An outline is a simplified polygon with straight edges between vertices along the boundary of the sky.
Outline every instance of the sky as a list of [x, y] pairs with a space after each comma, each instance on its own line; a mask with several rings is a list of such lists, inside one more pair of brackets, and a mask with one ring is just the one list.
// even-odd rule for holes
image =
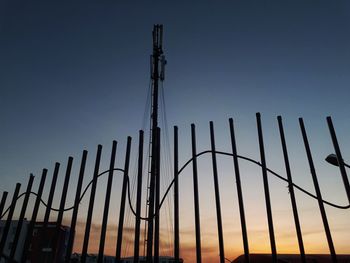
[[[0, 5], [0, 175], [1, 180], [0, 191], [8, 191], [12, 194], [16, 182], [21, 182], [23, 192], [31, 172], [37, 177], [33, 189], [37, 189], [42, 168], [48, 168], [47, 191], [56, 160], [62, 165], [57, 191], [61, 190], [68, 155], [75, 158], [67, 203], [73, 202], [81, 153], [85, 149], [89, 151], [87, 175], [84, 181], [84, 187], [91, 177], [97, 144], [103, 144], [102, 166], [107, 170], [112, 140], [118, 140], [117, 167], [123, 167], [127, 135], [133, 137], [131, 165], [135, 165], [139, 129], [148, 129], [145, 111], [150, 82], [149, 57], [152, 51], [152, 24], [164, 24], [163, 48], [167, 61], [165, 79], [161, 91], [165, 101], [161, 109], [167, 121], [161, 122], [164, 142], [169, 139], [171, 145], [173, 125], [179, 126], [180, 164], [184, 164], [191, 156], [190, 141], [190, 123], [196, 123], [198, 152], [209, 149], [209, 121], [214, 121], [216, 135], [217, 149], [230, 152], [228, 118], [234, 117], [239, 154], [260, 160], [256, 127], [255, 112], [261, 112], [263, 125], [267, 166], [285, 177], [285, 172], [276, 117], [282, 114], [291, 162], [293, 178], [297, 184], [312, 192], [314, 190], [297, 119], [303, 117], [308, 134], [323, 197], [338, 204], [346, 205], [346, 197], [339, 171], [323, 161], [325, 156], [333, 151], [325, 116], [332, 116], [344, 159], [350, 161], [349, 133], [350, 127], [349, 99], [350, 67], [350, 3], [346, 1], [215, 1], [141, 1], [31, 1], [1, 0]], [[240, 164], [251, 252], [270, 253], [261, 171], [258, 167], [242, 161]], [[229, 157], [219, 157], [219, 170], [226, 258], [233, 259], [243, 252], [232, 161]], [[206, 155], [199, 162], [199, 170], [203, 253], [207, 262], [218, 262], [218, 252], [214, 196], [210, 157]], [[272, 205], [276, 231], [277, 249], [280, 253], [298, 253], [288, 192], [285, 184], [269, 175]], [[193, 262], [195, 254], [192, 179], [191, 166], [184, 170], [180, 180], [181, 254], [187, 262]], [[316, 201], [298, 192], [297, 197], [307, 253], [329, 253]], [[337, 252], [349, 253], [348, 212], [326, 207]], [[110, 211], [107, 249], [109, 254], [114, 254], [121, 177], [115, 177], [112, 196], [116, 207]], [[94, 224], [98, 240], [106, 178], [102, 178], [98, 188]], [[86, 196], [79, 214], [80, 225], [84, 225], [88, 200]], [[171, 243], [168, 232], [163, 239], [163, 254]], [[96, 251], [97, 243], [92, 241], [89, 251]], [[170, 178], [169, 173], [164, 180], [163, 193]], [[169, 232], [170, 226], [164, 221], [161, 227]], [[124, 254], [130, 253], [130, 246], [124, 245]], [[75, 251], [81, 250], [78, 236]], [[132, 226], [133, 218], [128, 214], [130, 223], [126, 226]], [[56, 193], [55, 206], [60, 203]], [[165, 124], [170, 132], [166, 137]], [[163, 150], [173, 150], [165, 145]], [[69, 213], [64, 219], [69, 223]]]

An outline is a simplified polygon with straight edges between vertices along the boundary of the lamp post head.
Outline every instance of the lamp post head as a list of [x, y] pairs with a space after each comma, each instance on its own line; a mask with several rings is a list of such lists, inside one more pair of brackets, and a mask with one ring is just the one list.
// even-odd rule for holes
[[333, 165], [338, 166], [339, 166], [339, 163], [336, 155], [334, 154], [330, 154], [324, 159], [329, 163]]

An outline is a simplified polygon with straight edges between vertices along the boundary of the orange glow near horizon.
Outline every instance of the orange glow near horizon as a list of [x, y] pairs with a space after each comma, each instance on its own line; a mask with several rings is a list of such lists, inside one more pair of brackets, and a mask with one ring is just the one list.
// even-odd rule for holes
[[[254, 254], [270, 254], [271, 252], [264, 191], [260, 167], [247, 162], [240, 162], [240, 169], [249, 247], [249, 253]], [[218, 168], [225, 257], [232, 260], [245, 253], [243, 247], [240, 216], [232, 159], [228, 156], [218, 159]], [[219, 249], [217, 229], [216, 207], [210, 154], [198, 157], [201, 237], [202, 262], [207, 263], [219, 262]], [[269, 184], [276, 246], [278, 254], [299, 254], [299, 250], [289, 192], [285, 182], [269, 174]], [[296, 199], [303, 240], [306, 254], [330, 254], [317, 201], [300, 192], [296, 191]], [[180, 226], [180, 255], [186, 263], [196, 262], [196, 258], [192, 171], [190, 164], [183, 172], [179, 180]], [[348, 209], [337, 209], [326, 205], [326, 211], [331, 231], [335, 249], [338, 254], [350, 254], [350, 250], [347, 245], [350, 241], [348, 221]], [[320, 169], [318, 174], [324, 199], [333, 203], [343, 205], [345, 194], [340, 176], [332, 176], [328, 174], [335, 174], [334, 168], [323, 163], [323, 153], [319, 151], [315, 157], [319, 162]], [[105, 246], [105, 254], [113, 256], [115, 252], [117, 233], [117, 221], [119, 209], [121, 178], [117, 177], [114, 190], [112, 194], [113, 206], [108, 224]], [[290, 150], [292, 156], [298, 157], [290, 161], [293, 168], [293, 179], [296, 184], [313, 193], [313, 185], [307, 161], [299, 157], [302, 146], [298, 145]], [[166, 214], [173, 209], [172, 204], [172, 194], [168, 194], [165, 204], [169, 206], [161, 209], [160, 255], [173, 256], [172, 228], [167, 228], [167, 224], [172, 224], [173, 218], [167, 218]], [[122, 257], [133, 256], [134, 228], [134, 217], [127, 206], [123, 236]], [[89, 253], [98, 253], [101, 227], [102, 205], [95, 205], [94, 218], [90, 234]], [[276, 149], [269, 149], [268, 154], [273, 155], [267, 166], [285, 177], [283, 162], [283, 157]], [[85, 228], [85, 220], [82, 216], [77, 225], [76, 236], [73, 252], [81, 253]], [[255, 144], [248, 143], [241, 154], [259, 160]], [[97, 195], [96, 204], [103, 202], [104, 192], [102, 181]], [[143, 250], [143, 234], [140, 238], [140, 255], [144, 255]], [[189, 154], [184, 151], [184, 159], [181, 163], [185, 163]], [[222, 146], [216, 148], [229, 152], [221, 141]], [[132, 181], [135, 174], [129, 174]], [[169, 182], [163, 182], [167, 187]], [[277, 138], [271, 137], [272, 142]], [[203, 141], [200, 145], [206, 145]]]
[[[212, 228], [206, 224], [201, 235], [202, 251], [202, 262], [210, 263], [211, 262], [219, 262], [219, 252], [216, 232], [208, 232], [207, 229]], [[305, 230], [304, 237], [304, 243], [307, 254], [330, 254], [327, 245], [324, 241], [324, 234], [322, 229], [306, 232]], [[299, 250], [294, 229], [285, 229], [283, 232], [276, 235], [277, 250], [279, 254], [298, 254]], [[270, 248], [268, 235], [265, 230], [256, 228], [249, 232], [250, 242], [250, 254], [256, 254], [258, 253], [265, 254], [270, 254]], [[225, 257], [232, 260], [243, 254], [241, 236], [240, 232], [232, 232], [228, 231], [224, 232], [225, 242]], [[194, 232], [190, 231], [180, 231], [181, 240], [180, 247], [180, 254], [184, 261], [190, 263], [196, 261], [194, 236]], [[106, 238], [105, 254], [111, 256], [115, 255], [115, 249], [117, 230], [117, 225], [110, 226]], [[100, 226], [93, 224], [90, 232], [89, 253], [97, 254], [99, 248]], [[132, 256], [133, 252], [134, 233], [132, 229], [127, 229], [123, 235], [123, 256]], [[74, 248], [74, 252], [80, 253], [82, 247], [85, 225], [78, 222]], [[160, 250], [162, 255], [172, 256], [172, 252], [167, 249], [165, 238], [161, 238], [161, 246], [166, 247]], [[345, 245], [341, 245], [337, 251], [338, 254], [348, 254], [349, 250]], [[333, 232], [333, 236], [336, 237], [342, 230]], [[140, 255], [143, 255], [142, 250], [143, 246], [140, 244]], [[235, 234], [235, 238], [228, 237]], [[224, 229], [229, 229], [229, 226], [224, 227]], [[142, 236], [140, 242], [142, 245]]]

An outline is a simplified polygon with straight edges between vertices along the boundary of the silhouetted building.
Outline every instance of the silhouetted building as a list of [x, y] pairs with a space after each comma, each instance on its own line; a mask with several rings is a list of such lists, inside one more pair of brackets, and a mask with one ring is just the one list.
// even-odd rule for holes
[[37, 222], [34, 226], [33, 234], [30, 246], [28, 251], [27, 258], [27, 262], [42, 262], [59, 263], [64, 262], [64, 258], [67, 250], [68, 241], [70, 230], [70, 228], [62, 225], [57, 227], [55, 222], [49, 222], [46, 227], [43, 227], [43, 222]]
[[[49, 222], [45, 229], [42, 222], [35, 223], [32, 236], [27, 255], [27, 263], [42, 262], [59, 263], [64, 262], [64, 257], [67, 250], [67, 246], [70, 228], [66, 226], [60, 226], [56, 228], [56, 222]], [[28, 230], [29, 222], [30, 221], [24, 220], [18, 240], [15, 252], [13, 258], [16, 262], [21, 262], [24, 250], [24, 245]], [[17, 228], [18, 221], [14, 219], [11, 223], [5, 245], [4, 246], [3, 253], [7, 259], [8, 258], [14, 245], [14, 239]], [[2, 237], [6, 221], [1, 220], [0, 223], [0, 239]], [[1, 258], [0, 263], [6, 262], [5, 258]]]
[[[306, 255], [306, 262], [309, 263], [331, 263], [332, 261], [331, 256], [329, 255], [317, 254], [312, 254], [310, 255]], [[279, 254], [277, 256], [278, 258], [278, 262], [283, 263], [298, 263], [302, 262], [299, 254]], [[250, 254], [250, 262], [253, 263], [268, 263], [272, 262], [272, 258], [271, 254]], [[350, 255], [337, 255], [338, 263], [346, 263], [350, 262]], [[235, 263], [243, 263], [245, 262], [244, 255], [241, 255], [232, 262]]]
[[[18, 262], [21, 260], [22, 255], [24, 247], [25, 240], [27, 233], [29, 222], [26, 220], [24, 220], [17, 244], [15, 253], [13, 259]], [[4, 244], [3, 254], [8, 257], [9, 256], [14, 245], [14, 241], [16, 230], [17, 230], [18, 220], [13, 220], [11, 223], [5, 245]], [[0, 239], [2, 238], [5, 226], [6, 221], [2, 220], [0, 222]], [[5, 262], [5, 258], [0, 258], [0, 263], [1, 263]]]

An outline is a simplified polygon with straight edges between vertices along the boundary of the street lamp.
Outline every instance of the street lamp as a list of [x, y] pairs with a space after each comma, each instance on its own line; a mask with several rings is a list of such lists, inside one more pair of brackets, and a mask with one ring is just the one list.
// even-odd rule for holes
[[[331, 165], [339, 166], [339, 164], [337, 156], [334, 154], [329, 154], [325, 159], [328, 163], [333, 164]], [[349, 169], [350, 167], [350, 165], [347, 164], [343, 161], [344, 166], [348, 167]]]
[[[350, 184], [344, 167], [346, 167], [350, 168], [350, 165], [346, 164], [342, 158], [340, 152], [338, 148], [337, 154], [329, 154], [325, 159], [327, 162], [331, 164], [339, 167], [342, 177], [344, 185], [349, 203], [350, 205]], [[339, 156], [340, 162], [339, 161], [337, 156]]]

